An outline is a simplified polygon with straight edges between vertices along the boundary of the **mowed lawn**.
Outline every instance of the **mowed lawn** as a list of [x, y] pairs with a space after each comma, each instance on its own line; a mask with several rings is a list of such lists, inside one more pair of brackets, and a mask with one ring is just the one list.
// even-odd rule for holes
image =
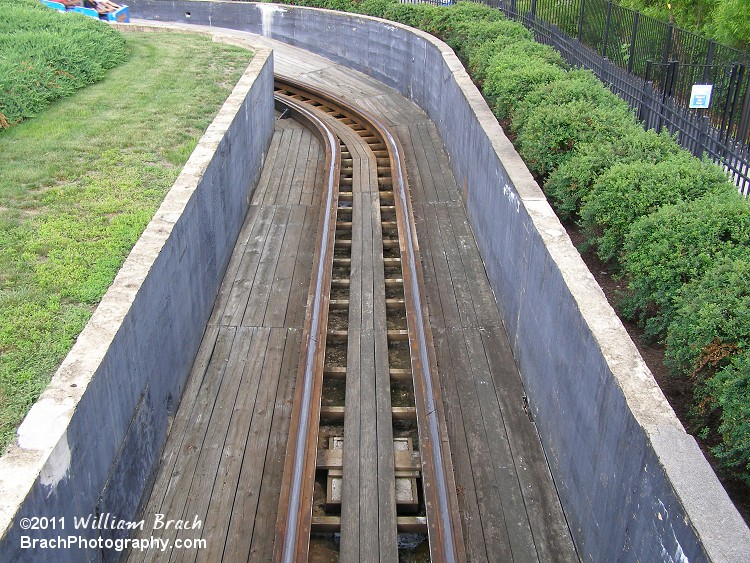
[[13, 439], [19, 422], [45, 387], [73, 343], [204, 132], [252, 58], [250, 51], [217, 43], [203, 36], [167, 33], [126, 33], [130, 59], [110, 71], [104, 80], [54, 104], [37, 117], [0, 133], [0, 453]]

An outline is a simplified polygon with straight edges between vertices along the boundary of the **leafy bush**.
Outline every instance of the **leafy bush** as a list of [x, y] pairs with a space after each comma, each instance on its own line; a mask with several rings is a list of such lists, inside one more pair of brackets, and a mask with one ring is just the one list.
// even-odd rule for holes
[[445, 7], [444, 11], [446, 19], [456, 19], [476, 22], [485, 21], [494, 21], [505, 20], [505, 16], [497, 9], [485, 4], [471, 1], [460, 1], [451, 7]]
[[706, 391], [711, 400], [711, 405], [719, 411], [720, 421], [718, 431], [721, 436], [721, 442], [711, 450], [723, 467], [741, 479], [745, 484], [750, 485], [750, 349], [743, 353], [733, 356], [728, 365], [707, 382]]
[[438, 37], [450, 45], [456, 52], [458, 56], [466, 60], [471, 52], [479, 45], [503, 32], [508, 23], [500, 12], [485, 5], [471, 2], [461, 2], [452, 7], [440, 7], [428, 5], [393, 4], [384, 11], [385, 17], [420, 29]]
[[[479, 82], [484, 81], [492, 59], [497, 54], [512, 45], [523, 43], [534, 44], [534, 38], [533, 33], [521, 25], [507, 20], [495, 23], [498, 27], [498, 35], [493, 39], [477, 46], [468, 57], [469, 70], [473, 78]], [[548, 63], [564, 66], [563, 58], [555, 51], [550, 53], [540, 49], [540, 55], [546, 58]]]
[[626, 105], [616, 106], [597, 105], [582, 98], [568, 103], [544, 105], [529, 110], [524, 126], [516, 139], [519, 152], [532, 172], [545, 177], [572, 156], [572, 152], [581, 143], [600, 143], [620, 139], [638, 126], [633, 115], [629, 111]]
[[522, 100], [533, 87], [561, 79], [565, 74], [561, 64], [547, 62], [549, 58], [553, 58], [550, 48], [536, 43], [521, 42], [510, 45], [492, 57], [489, 64], [483, 86], [483, 93], [496, 117], [504, 120]]
[[729, 183], [721, 168], [711, 163], [698, 160], [685, 151], [659, 163], [638, 162], [612, 165], [597, 179], [592, 189], [585, 197], [581, 209], [581, 224], [588, 238], [588, 244], [595, 243], [600, 259], [606, 262], [618, 260], [626, 233], [635, 220], [657, 210], [660, 206], [698, 198], [709, 192], [728, 189]]
[[[478, 47], [501, 34], [507, 33], [508, 29], [526, 29], [505, 19], [501, 12], [486, 5], [473, 2], [460, 2], [451, 7], [426, 4], [403, 4], [394, 0], [366, 0], [360, 3], [353, 2], [353, 11], [381, 17], [420, 29], [436, 36], [450, 45], [465, 62]], [[316, 2], [323, 7], [327, 7], [328, 0]], [[528, 40], [533, 40], [533, 35], [527, 33]]]
[[637, 320], [644, 325], [646, 336], [664, 338], [667, 327], [674, 317], [673, 301], [676, 294], [684, 284], [702, 276], [714, 263], [718, 254], [750, 257], [750, 204], [734, 190], [728, 187], [725, 191], [708, 195], [692, 201], [664, 206], [657, 211], [636, 221], [625, 237], [623, 252], [623, 271], [628, 281], [629, 294], [620, 304], [621, 311], [626, 317]]
[[525, 123], [533, 112], [543, 106], [558, 106], [577, 101], [584, 101], [597, 106], [627, 111], [627, 104], [620, 98], [604, 87], [602, 83], [591, 71], [577, 69], [569, 72], [562, 78], [547, 84], [543, 84], [531, 90], [513, 112], [511, 130], [516, 133], [522, 130]]
[[458, 46], [472, 36], [472, 27], [478, 32], [488, 23], [499, 21], [505, 19], [501, 12], [484, 4], [473, 2], [459, 2], [450, 7], [437, 8], [430, 29], [423, 30], [435, 34], [448, 43], [453, 43]]
[[703, 29], [708, 31], [711, 36], [736, 48], [747, 50], [750, 45], [750, 12], [745, 0], [722, 0], [715, 3], [715, 7], [711, 17], [711, 22]]
[[712, 449], [722, 466], [750, 485], [750, 375], [750, 259], [731, 259], [723, 256], [703, 277], [685, 285], [676, 298], [676, 317], [669, 327], [665, 359], [676, 374], [689, 374], [695, 387], [695, 405], [693, 414], [696, 424], [714, 426], [711, 419], [717, 413], [721, 419], [717, 429], [721, 439], [720, 444]]
[[36, 115], [53, 101], [69, 95], [81, 87], [101, 80], [107, 70], [123, 62], [126, 58], [125, 41], [119, 33], [102, 22], [77, 14], [61, 14], [33, 0], [0, 0], [0, 110], [0, 130]]
[[[349, 12], [355, 11], [356, 4], [351, 0], [326, 0], [325, 3], [327, 9]], [[315, 7], [318, 2], [310, 2], [309, 5]]]
[[[354, 12], [358, 11], [357, 6], [357, 2], [354, 0], [273, 0], [277, 3], [300, 6], [321, 8], [349, 12]], [[265, 2], [269, 2], [272, 0], [261, 0]]]
[[683, 286], [675, 297], [675, 316], [668, 328], [665, 357], [668, 366], [677, 374], [689, 374], [706, 378], [727, 365], [729, 359], [739, 350], [750, 351], [750, 259], [721, 256], [704, 275]]
[[354, 4], [351, 11], [355, 11], [359, 13], [376, 17], [384, 18], [388, 8], [393, 5], [394, 0], [366, 0]]
[[427, 4], [409, 4], [391, 3], [386, 9], [384, 13], [384, 18], [395, 21], [429, 32], [433, 27], [432, 23], [437, 15], [437, 12], [442, 8]]
[[496, 38], [505, 35], [510, 28], [521, 26], [507, 20], [463, 21], [459, 20], [452, 29], [447, 29], [439, 34], [456, 52], [463, 62], [467, 63], [479, 49]]
[[544, 185], [544, 190], [559, 216], [564, 220], [570, 219], [578, 213], [582, 200], [590, 191], [596, 179], [608, 168], [616, 163], [645, 162], [656, 163], [681, 153], [685, 152], [665, 130], [658, 134], [651, 130], [646, 131], [641, 127], [635, 127], [621, 138], [600, 142], [578, 144], [571, 157], [564, 162], [550, 174]]

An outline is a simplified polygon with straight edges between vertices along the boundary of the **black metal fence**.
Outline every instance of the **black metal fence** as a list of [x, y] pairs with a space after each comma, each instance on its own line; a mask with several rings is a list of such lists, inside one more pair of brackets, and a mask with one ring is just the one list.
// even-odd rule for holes
[[[637, 113], [647, 128], [666, 129], [686, 148], [698, 157], [706, 154], [714, 161], [723, 165], [743, 195], [750, 195], [750, 76], [748, 55], [632, 10], [621, 7], [609, 0], [478, 0], [503, 11], [508, 18], [518, 21], [534, 32], [536, 39], [557, 49], [572, 66], [590, 69]], [[713, 84], [711, 103], [709, 109], [690, 109], [689, 104], [693, 84]], [[446, 4], [451, 0], [427, 0], [435, 4]]]
[[[647, 128], [666, 129], [677, 137], [680, 144], [697, 156], [707, 155], [714, 161], [723, 165], [743, 194], [750, 196], [750, 79], [743, 53], [729, 48], [603, 0], [489, 0], [485, 2], [501, 9], [507, 17], [517, 20], [533, 31], [537, 40], [556, 48], [571, 65], [590, 69], [636, 112]], [[693, 84], [714, 84], [710, 108], [705, 110], [688, 108]], [[623, 30], [630, 25], [630, 32], [624, 42]], [[603, 9], [595, 10], [592, 6], [606, 5]], [[575, 31], [572, 35], [565, 28]], [[556, 20], [560, 25], [547, 20]]]

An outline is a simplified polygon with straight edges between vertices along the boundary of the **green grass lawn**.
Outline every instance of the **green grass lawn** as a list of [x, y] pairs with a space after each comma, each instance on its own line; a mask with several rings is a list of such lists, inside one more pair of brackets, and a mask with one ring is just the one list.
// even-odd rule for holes
[[129, 57], [126, 63], [110, 71], [104, 80], [54, 104], [37, 117], [0, 133], [0, 374], [0, 452], [12, 441], [18, 424], [49, 381], [188, 158], [192, 150], [253, 56], [249, 51], [216, 43], [203, 36], [166, 33], [127, 33]]

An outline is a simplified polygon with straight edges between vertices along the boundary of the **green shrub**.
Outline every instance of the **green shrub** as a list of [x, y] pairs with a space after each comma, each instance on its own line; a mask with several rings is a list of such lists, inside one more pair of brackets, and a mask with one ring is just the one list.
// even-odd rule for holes
[[[356, 3], [352, 0], [325, 0], [323, 8], [324, 7], [327, 9], [343, 11], [348, 12], [352, 12], [356, 11]], [[313, 0], [314, 1], [309, 2], [309, 5], [316, 8], [319, 3]]]
[[483, 93], [491, 109], [498, 119], [505, 119], [522, 100], [533, 87], [560, 79], [566, 74], [561, 65], [547, 62], [548, 57], [555, 58], [550, 52], [550, 48], [539, 44], [522, 42], [510, 45], [491, 58], [483, 86]]
[[591, 189], [597, 177], [614, 164], [640, 161], [656, 163], [685, 151], [675, 141], [666, 130], [658, 134], [651, 130], [646, 131], [641, 127], [635, 127], [621, 138], [604, 142], [587, 143], [579, 144], [571, 156], [550, 174], [544, 185], [545, 192], [559, 216], [566, 221], [578, 214], [581, 201]]
[[720, 421], [718, 431], [721, 437], [721, 442], [711, 449], [723, 467], [742, 480], [745, 484], [750, 485], [750, 349], [743, 353], [733, 356], [729, 364], [707, 382], [707, 394], [712, 399], [711, 403], [719, 411]]
[[721, 256], [702, 276], [683, 286], [675, 297], [675, 316], [668, 328], [665, 355], [666, 363], [676, 375], [687, 374], [708, 380], [715, 373], [727, 366], [730, 359], [740, 351], [750, 350], [750, 259]]
[[485, 4], [471, 1], [459, 1], [453, 7], [446, 6], [446, 18], [459, 19], [476, 22], [483, 21], [493, 21], [504, 20], [505, 16], [497, 9]]
[[450, 29], [438, 35], [451, 46], [464, 63], [468, 63], [479, 49], [496, 38], [505, 34], [510, 26], [515, 27], [520, 25], [506, 20], [489, 20], [485, 21], [459, 21]]
[[596, 106], [627, 110], [627, 104], [620, 98], [611, 92], [591, 71], [577, 69], [569, 72], [562, 78], [547, 84], [543, 84], [531, 90], [513, 112], [511, 129], [515, 134], [522, 130], [530, 115], [539, 108], [545, 106], [558, 106], [576, 101], [584, 101]]
[[354, 4], [353, 11], [367, 15], [377, 17], [384, 18], [388, 8], [393, 5], [395, 0], [364, 0], [364, 1]]
[[[676, 374], [689, 376], [693, 383], [695, 396], [692, 416], [699, 427], [709, 426], [701, 432], [709, 434], [717, 430], [721, 441], [712, 450], [723, 467], [750, 485], [750, 259], [722, 257], [703, 277], [683, 286], [676, 299], [676, 317], [669, 327], [665, 359]], [[717, 413], [720, 421], [717, 429], [713, 419]]]
[[107, 70], [123, 62], [126, 57], [125, 41], [119, 33], [102, 22], [77, 14], [61, 14], [33, 0], [0, 0], [0, 94], [0, 130], [36, 115], [53, 101], [69, 95], [81, 87], [101, 80]]
[[503, 23], [505, 19], [501, 12], [483, 4], [471, 2], [460, 2], [452, 7], [443, 7], [438, 10], [428, 28], [422, 29], [437, 36], [450, 45], [461, 56], [463, 52], [472, 50], [475, 46], [493, 38], [504, 29]]
[[427, 4], [407, 4], [393, 3], [384, 10], [384, 17], [422, 30], [438, 37], [450, 45], [457, 53], [459, 57], [467, 57], [471, 51], [484, 41], [490, 39], [507, 27], [502, 13], [485, 5], [471, 2], [461, 2], [451, 7], [440, 7]]
[[546, 176], [571, 157], [574, 150], [580, 143], [603, 143], [622, 138], [638, 126], [633, 115], [625, 105], [614, 107], [594, 104], [583, 99], [556, 105], [543, 105], [530, 110], [524, 125], [517, 138], [516, 143], [520, 154], [531, 171], [540, 176]]
[[634, 221], [657, 210], [660, 206], [698, 198], [709, 192], [727, 189], [728, 181], [721, 168], [713, 164], [696, 159], [685, 151], [658, 163], [639, 162], [616, 164], [607, 169], [596, 181], [592, 189], [583, 200], [581, 211], [581, 224], [588, 238], [588, 243], [596, 245], [600, 259], [606, 262], [618, 260], [625, 236]]
[[385, 11], [384, 18], [417, 28], [432, 34], [433, 23], [438, 14], [439, 7], [427, 4], [410, 4], [392, 3]]
[[[468, 57], [468, 69], [473, 78], [479, 82], [485, 81], [492, 58], [511, 45], [522, 44], [535, 44], [533, 33], [520, 24], [506, 20], [506, 21], [494, 22], [498, 29], [498, 34], [495, 38], [476, 47]], [[562, 58], [556, 51], [550, 52], [543, 50], [539, 50], [541, 56], [548, 58], [547, 62], [561, 66], [565, 65]]]
[[471, 23], [477, 24], [485, 22], [499, 21], [505, 19], [504, 15], [498, 10], [492, 8], [484, 4], [475, 2], [458, 2], [452, 6], [441, 6], [437, 16], [433, 23], [436, 32], [447, 37], [458, 24]]
[[726, 191], [707, 195], [695, 200], [666, 206], [636, 221], [625, 236], [623, 251], [623, 272], [628, 281], [629, 294], [620, 304], [621, 311], [626, 318], [638, 320], [645, 329], [646, 336], [653, 338], [664, 338], [668, 326], [674, 317], [673, 303], [676, 294], [684, 284], [700, 277], [713, 265], [719, 254], [750, 257], [750, 204], [728, 185]]

